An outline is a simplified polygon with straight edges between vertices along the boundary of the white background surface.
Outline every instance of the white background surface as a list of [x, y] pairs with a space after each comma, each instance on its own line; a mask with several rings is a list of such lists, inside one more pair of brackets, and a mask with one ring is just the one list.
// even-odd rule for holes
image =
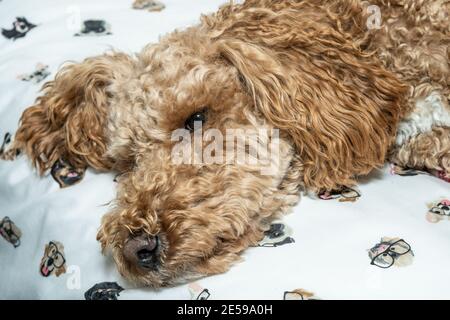
[[[324, 299], [390, 299], [401, 298], [450, 299], [450, 220], [431, 225], [426, 221], [427, 203], [450, 196], [450, 185], [435, 178], [426, 176], [405, 177], [391, 176], [386, 168], [365, 179], [360, 186], [362, 198], [355, 203], [315, 200], [304, 197], [301, 202], [285, 220], [294, 230], [295, 243], [275, 248], [251, 248], [243, 254], [244, 261], [225, 274], [198, 280], [199, 284], [210, 291], [212, 299], [282, 299], [284, 291], [303, 288]], [[100, 246], [95, 239], [101, 216], [108, 211], [107, 203], [115, 197], [115, 185], [112, 174], [97, 174], [89, 170], [81, 184], [62, 190], [50, 176], [39, 178], [25, 158], [21, 157], [14, 162], [0, 162], [0, 219], [8, 215], [23, 231], [21, 247], [15, 248], [0, 237], [0, 298], [57, 299], [83, 299], [84, 292], [96, 283], [115, 280], [125, 289], [118, 299], [190, 299], [187, 285], [157, 291], [132, 288], [117, 272], [111, 258], [100, 255]], [[159, 35], [197, 22], [200, 14], [214, 11], [224, 0], [165, 0], [166, 9], [158, 14], [130, 9], [132, 0], [82, 0], [72, 1], [50, 0], [2, 0], [0, 4], [0, 27], [10, 29], [15, 17], [23, 16], [38, 26], [24, 38], [13, 41], [0, 36], [0, 138], [6, 133], [15, 131], [22, 111], [33, 103], [42, 84], [35, 84], [18, 80], [17, 75], [33, 71], [38, 62], [50, 65], [53, 77], [60, 64], [67, 60], [80, 60], [112, 48], [131, 53], [138, 51], [146, 44], [157, 41]], [[401, 237], [411, 244], [415, 257], [413, 265], [402, 268], [394, 267], [384, 270], [371, 265], [366, 250], [376, 244], [382, 236]], [[70, 290], [66, 284], [72, 279], [70, 274], [45, 278], [39, 274], [39, 265], [46, 243], [56, 239], [64, 244], [67, 265], [80, 267], [81, 289]], [[103, 19], [111, 24], [113, 35], [98, 37], [72, 37], [78, 30], [67, 27], [74, 9], [80, 8], [81, 19]]]

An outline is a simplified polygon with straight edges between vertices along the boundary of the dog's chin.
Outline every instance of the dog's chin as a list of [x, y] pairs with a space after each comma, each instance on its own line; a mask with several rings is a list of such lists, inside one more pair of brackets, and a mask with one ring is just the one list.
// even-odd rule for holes
[[180, 261], [178, 256], [173, 259], [166, 257], [167, 251], [162, 254], [163, 258], [159, 260], [159, 262], [151, 267], [139, 266], [128, 261], [121, 249], [117, 248], [112, 250], [112, 255], [116, 265], [117, 269], [121, 276], [132, 284], [138, 287], [149, 287], [154, 289], [158, 289], [166, 287], [171, 287], [189, 282], [205, 276], [202, 266], [206, 261], [202, 258], [184, 259]]
[[176, 268], [172, 270], [167, 269], [164, 265], [160, 265], [157, 269], [150, 270], [143, 268], [130, 265], [121, 265], [117, 264], [120, 274], [128, 281], [137, 286], [143, 286], [158, 289], [166, 287], [170, 287], [176, 285], [186, 283], [187, 281], [201, 277], [202, 275], [185, 268]]
[[[166, 278], [163, 274], [158, 271], [144, 271], [140, 274], [133, 274], [132, 276], [132, 282], [136, 284], [137, 285], [148, 287], [155, 289], [159, 289], [160, 288], [169, 286], [171, 283], [170, 279]], [[125, 276], [127, 279], [131, 280], [131, 279], [130, 279]]]
[[120, 249], [114, 248], [112, 251], [112, 255], [116, 265], [117, 269], [121, 276], [134, 285], [139, 287], [141, 286], [145, 286], [157, 289], [165, 286], [170, 282], [170, 278], [168, 277], [168, 273], [165, 269], [164, 265], [160, 262], [152, 267], [153, 268], [148, 268], [133, 264], [134, 263], [129, 262], [123, 254]]

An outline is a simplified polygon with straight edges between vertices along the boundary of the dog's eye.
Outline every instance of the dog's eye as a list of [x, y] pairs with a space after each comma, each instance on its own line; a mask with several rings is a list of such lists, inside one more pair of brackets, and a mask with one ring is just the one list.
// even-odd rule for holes
[[203, 111], [197, 112], [191, 115], [185, 122], [185, 129], [189, 130], [189, 131], [193, 132], [195, 128], [195, 123], [197, 123], [197, 126], [202, 125], [206, 122], [206, 114], [204, 110]]

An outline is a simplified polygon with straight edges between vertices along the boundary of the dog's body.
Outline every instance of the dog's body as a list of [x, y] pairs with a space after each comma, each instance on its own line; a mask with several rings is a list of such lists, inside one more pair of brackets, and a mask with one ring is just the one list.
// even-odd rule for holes
[[[331, 190], [353, 185], [357, 177], [368, 173], [389, 159], [404, 167], [450, 172], [449, 45], [449, 0], [375, 0], [371, 3], [380, 7], [383, 23], [379, 29], [368, 29], [369, 10], [361, 0], [248, 0], [242, 5], [227, 4], [215, 14], [203, 17], [201, 25], [168, 35], [157, 44], [148, 46], [135, 57], [117, 53], [86, 59], [83, 63], [65, 66], [51, 83], [45, 84], [43, 96], [24, 113], [12, 147], [3, 157], [12, 158], [16, 149], [24, 150], [42, 173], [61, 157], [76, 167], [90, 166], [98, 170], [115, 170], [121, 172], [115, 208], [105, 216], [98, 237], [104, 248], [111, 248], [120, 272], [130, 280], [156, 287], [172, 284], [190, 278], [226, 271], [244, 249], [258, 242], [273, 219], [286, 212], [298, 201], [300, 189]], [[171, 161], [171, 133], [189, 122], [194, 117], [202, 120], [205, 128], [216, 128], [223, 132], [229, 128], [280, 129], [279, 158], [270, 160], [275, 169], [272, 175], [263, 175], [256, 164], [174, 165]]]

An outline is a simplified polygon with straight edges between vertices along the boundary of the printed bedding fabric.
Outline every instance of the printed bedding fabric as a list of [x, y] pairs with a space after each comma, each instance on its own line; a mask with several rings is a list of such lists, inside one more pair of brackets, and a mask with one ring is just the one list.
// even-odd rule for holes
[[[39, 299], [356, 299], [376, 299], [417, 298], [450, 299], [450, 184], [441, 176], [408, 170], [390, 165], [361, 180], [357, 188], [324, 193], [315, 197], [303, 197], [299, 205], [282, 221], [274, 223], [258, 247], [251, 248], [243, 254], [243, 261], [224, 274], [201, 279], [193, 283], [157, 291], [133, 287], [119, 275], [111, 258], [101, 254], [96, 234], [101, 218], [115, 194], [114, 174], [99, 174], [89, 170], [85, 172], [71, 169], [62, 161], [55, 164], [49, 174], [40, 179], [23, 156], [12, 162], [0, 161], [0, 298]], [[0, 5], [0, 22], [3, 29], [0, 39], [0, 134], [5, 148], [15, 131], [22, 111], [33, 103], [42, 84], [53, 77], [59, 66], [66, 60], [78, 60], [101, 53], [112, 48], [130, 53], [139, 51], [144, 45], [156, 41], [161, 34], [195, 23], [201, 14], [215, 11], [223, 0], [166, 0], [162, 3], [153, 1], [137, 1], [134, 8], [131, 0], [70, 0], [1, 0]]]

